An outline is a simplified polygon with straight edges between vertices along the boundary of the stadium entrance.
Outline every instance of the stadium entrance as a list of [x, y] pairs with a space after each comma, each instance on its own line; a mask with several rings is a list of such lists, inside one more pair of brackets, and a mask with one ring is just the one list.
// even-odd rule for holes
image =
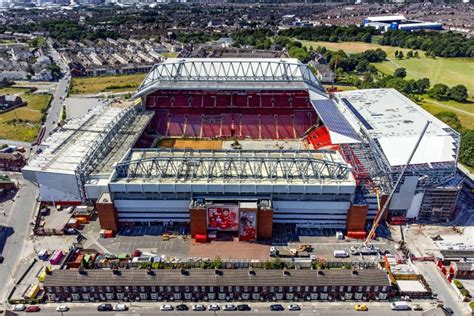
[[237, 238], [241, 241], [255, 241], [259, 239], [267, 239], [271, 238], [271, 232], [273, 212], [270, 200], [242, 201], [206, 201], [202, 199], [193, 200], [190, 210], [190, 227], [192, 237], [201, 242], [213, 240], [233, 240]]

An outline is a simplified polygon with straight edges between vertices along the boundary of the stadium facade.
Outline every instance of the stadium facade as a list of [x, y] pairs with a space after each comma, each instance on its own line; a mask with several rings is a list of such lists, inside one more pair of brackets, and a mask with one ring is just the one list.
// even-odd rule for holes
[[[384, 202], [427, 120], [432, 121], [401, 185], [391, 202], [389, 220], [399, 221], [421, 217], [426, 220], [444, 220], [452, 215], [459, 187], [454, 183], [460, 140], [457, 133], [396, 91], [389, 89], [360, 90], [327, 95], [308, 67], [295, 59], [168, 59], [151, 70], [135, 95], [133, 104], [114, 104], [67, 124], [44, 143], [44, 151], [22, 170], [26, 178], [38, 184], [42, 200], [70, 204], [92, 201], [96, 204], [102, 228], [117, 230], [121, 223], [189, 223], [193, 236], [230, 232], [245, 240], [272, 238], [272, 223], [293, 223], [299, 225], [320, 225], [344, 228], [350, 231], [364, 231], [368, 220], [373, 219], [377, 211], [377, 195]], [[188, 145], [179, 148], [163, 144], [182, 141]], [[433, 199], [433, 192], [442, 190], [444, 199]]]

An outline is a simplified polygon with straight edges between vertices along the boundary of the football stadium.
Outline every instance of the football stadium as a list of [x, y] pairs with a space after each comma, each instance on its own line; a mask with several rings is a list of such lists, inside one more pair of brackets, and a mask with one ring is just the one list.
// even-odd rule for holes
[[103, 108], [93, 110], [83, 118], [70, 120], [42, 144], [43, 152], [32, 160], [23, 170], [24, 177], [39, 186], [41, 201], [68, 204], [95, 203], [102, 228], [117, 231], [121, 225], [165, 223], [188, 225], [193, 236], [233, 235], [241, 240], [271, 239], [273, 223], [285, 223], [300, 226], [320, 226], [336, 228], [363, 235], [393, 187], [421, 135], [426, 122], [430, 122], [383, 219], [401, 224], [408, 220], [445, 221], [453, 215], [455, 202], [460, 188], [456, 180], [456, 169], [460, 140], [459, 134], [393, 89], [375, 89], [327, 93], [307, 66], [295, 59], [171, 59], [154, 66], [130, 102], [114, 102]]

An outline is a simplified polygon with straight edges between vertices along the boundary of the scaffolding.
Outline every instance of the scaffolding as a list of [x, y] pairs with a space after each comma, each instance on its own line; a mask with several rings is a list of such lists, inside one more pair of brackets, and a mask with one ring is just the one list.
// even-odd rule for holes
[[138, 156], [145, 154], [146, 158], [128, 160], [117, 164], [115, 177], [131, 181], [135, 179], [151, 178], [174, 183], [187, 182], [194, 183], [200, 181], [207, 183], [219, 182], [224, 183], [274, 183], [278, 182], [311, 184], [334, 181], [349, 181], [351, 168], [347, 164], [327, 159], [322, 159], [320, 151], [286, 151], [282, 150], [260, 151], [247, 150], [237, 151], [219, 150], [221, 151], [205, 150], [154, 149], [139, 151], [134, 149], [134, 155], [130, 154], [129, 157]]

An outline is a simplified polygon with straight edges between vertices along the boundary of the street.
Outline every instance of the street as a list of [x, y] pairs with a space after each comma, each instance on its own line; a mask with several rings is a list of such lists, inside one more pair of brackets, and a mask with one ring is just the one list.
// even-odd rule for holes
[[[38, 191], [35, 185], [24, 180], [21, 174], [13, 173], [9, 175], [20, 184], [19, 189], [13, 199], [4, 203], [3, 210], [5, 213], [0, 219], [0, 225], [4, 227], [0, 233], [0, 252], [4, 258], [4, 262], [0, 266], [0, 307], [5, 304], [8, 295], [12, 287], [13, 281], [16, 281], [18, 267], [23, 263], [21, 255], [26, 242], [30, 242], [29, 233], [29, 224], [34, 218], [34, 212]], [[46, 127], [45, 138], [55, 128], [60, 117], [61, 108], [63, 100], [67, 94], [70, 77], [66, 65], [60, 60], [59, 55], [56, 50], [51, 48], [51, 54], [56, 63], [60, 66], [64, 75], [59, 81], [48, 111], [44, 126]]]
[[455, 315], [465, 315], [467, 311], [464, 311], [462, 303], [460, 299], [455, 295], [454, 291], [451, 286], [447, 281], [441, 274], [441, 273], [433, 262], [416, 262], [415, 265], [423, 275], [429, 284], [432, 288], [434, 292], [438, 293], [438, 299], [442, 300], [445, 306], [453, 309]]
[[[21, 180], [22, 185], [16, 195], [14, 202], [5, 207], [5, 216], [1, 215], [0, 221], [0, 225], [4, 226], [0, 240], [0, 250], [5, 261], [0, 265], [0, 282], [2, 290], [0, 294], [1, 302], [5, 302], [7, 296], [11, 288], [12, 278], [17, 270], [21, 259], [22, 250], [26, 242], [31, 241], [28, 237], [29, 231], [29, 222], [31, 222], [34, 215], [33, 212], [36, 201], [37, 193], [37, 188], [31, 183]], [[10, 176], [18, 179], [23, 177], [19, 174]]]
[[64, 100], [67, 95], [67, 91], [69, 87], [70, 79], [69, 73], [67, 67], [61, 59], [58, 53], [54, 48], [50, 48], [49, 52], [55, 62], [60, 66], [63, 76], [58, 82], [57, 88], [53, 96], [50, 107], [48, 110], [48, 114], [44, 124], [45, 128], [45, 138], [56, 128], [57, 124], [60, 119], [60, 115], [62, 106]]
[[[217, 315], [227, 316], [236, 315], [318, 315], [360, 315], [361, 313], [354, 310], [354, 302], [341, 302], [329, 303], [331, 302], [299, 303], [302, 311], [288, 311], [287, 307], [291, 303], [282, 303], [286, 311], [274, 312], [270, 311], [269, 306], [272, 303], [249, 303], [252, 309], [250, 312], [234, 311], [236, 312], [215, 311], [196, 312], [194, 311], [178, 311], [164, 312], [159, 310], [161, 303], [126, 303], [129, 308], [127, 312], [97, 312], [97, 304], [92, 303], [74, 304], [67, 304], [71, 309], [67, 312], [63, 312], [63, 316], [94, 315], [166, 315], [170, 316], [175, 315], [204, 315], [202, 316]], [[394, 311], [390, 310], [388, 302], [379, 303], [367, 303], [370, 311], [362, 312], [363, 315], [384, 315], [388, 316], [393, 315], [421, 315], [423, 312], [413, 311]], [[49, 304], [46, 306], [41, 306], [41, 311], [37, 315], [58, 315], [61, 313], [56, 311], [57, 304]], [[220, 303], [221, 308], [226, 304]], [[431, 307], [426, 307], [426, 311]], [[187, 307], [191, 307], [190, 303]]]

